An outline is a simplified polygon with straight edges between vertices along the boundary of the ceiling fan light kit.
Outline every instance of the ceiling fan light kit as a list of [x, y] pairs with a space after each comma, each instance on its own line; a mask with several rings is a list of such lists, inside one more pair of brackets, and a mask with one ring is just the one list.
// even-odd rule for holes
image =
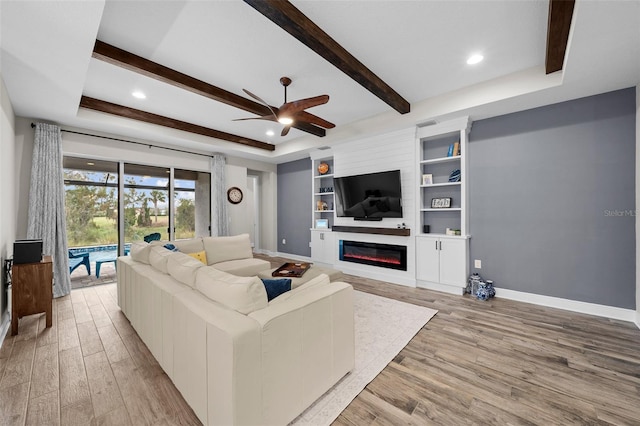
[[258, 117], [236, 119], [233, 121], [256, 120], [268, 120], [280, 123], [284, 125], [281, 136], [286, 136], [292, 126], [296, 122], [302, 122], [319, 126], [327, 129], [336, 127], [334, 124], [323, 119], [315, 116], [305, 111], [306, 109], [325, 104], [329, 101], [329, 95], [323, 95], [287, 102], [287, 87], [293, 82], [290, 78], [285, 76], [280, 78], [280, 82], [284, 88], [284, 103], [276, 110], [259, 97], [246, 89], [242, 89], [245, 93], [268, 108], [272, 113]]

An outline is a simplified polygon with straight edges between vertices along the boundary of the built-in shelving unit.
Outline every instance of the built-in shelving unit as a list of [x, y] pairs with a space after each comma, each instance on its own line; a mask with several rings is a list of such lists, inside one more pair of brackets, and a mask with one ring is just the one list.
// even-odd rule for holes
[[[418, 286], [462, 295], [464, 290], [468, 268], [468, 195], [467, 191], [468, 175], [468, 135], [470, 127], [469, 117], [418, 128], [416, 144], [417, 209], [416, 262], [416, 280]], [[432, 199], [451, 198], [449, 207], [438, 208], [432, 205]], [[452, 183], [449, 179], [454, 170], [460, 170], [460, 180]], [[446, 235], [446, 228], [460, 231], [460, 235]], [[451, 152], [450, 146], [459, 146], [459, 153]], [[428, 183], [422, 178], [426, 174]]]
[[[335, 215], [335, 197], [333, 180], [334, 176], [334, 161], [332, 152], [329, 150], [324, 150], [315, 152], [311, 154], [312, 166], [312, 193], [313, 205], [311, 206], [312, 214], [310, 247], [311, 245], [311, 256], [313, 261], [321, 264], [332, 265], [336, 257], [336, 249], [332, 231]], [[318, 227], [318, 220], [327, 220], [327, 228]], [[320, 164], [327, 164], [328, 170], [322, 174], [319, 169]]]
[[[332, 153], [329, 151], [320, 151], [312, 157], [312, 166], [313, 180], [312, 184], [313, 198], [312, 212], [313, 212], [311, 228], [316, 229], [316, 219], [327, 219], [329, 229], [333, 226], [334, 212], [334, 203], [335, 201], [333, 187], [333, 179], [334, 175], [333, 170], [334, 165]], [[320, 164], [326, 164], [329, 169], [324, 173], [320, 173], [319, 168]]]
[[[418, 206], [418, 234], [445, 235], [448, 228], [460, 231], [461, 236], [467, 235], [467, 175], [467, 141], [469, 122], [468, 117], [450, 122], [419, 128], [417, 132], [417, 163], [418, 192], [417, 196]], [[438, 198], [451, 198], [451, 208], [432, 208], [431, 201]], [[450, 175], [455, 170], [460, 170], [460, 181], [453, 182], [449, 181]], [[450, 155], [450, 147], [455, 144], [459, 145], [459, 155]], [[431, 182], [426, 184], [423, 180], [423, 175], [431, 175]]]

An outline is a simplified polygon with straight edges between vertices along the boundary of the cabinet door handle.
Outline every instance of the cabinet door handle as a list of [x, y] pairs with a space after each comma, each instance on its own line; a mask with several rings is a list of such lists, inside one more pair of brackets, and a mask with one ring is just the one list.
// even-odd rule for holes
[[438, 241], [435, 241], [435, 250], [438, 250]]
[[439, 245], [439, 250], [442, 250], [442, 243], [440, 240]]
[[320, 240], [324, 240], [324, 233], [320, 233]]

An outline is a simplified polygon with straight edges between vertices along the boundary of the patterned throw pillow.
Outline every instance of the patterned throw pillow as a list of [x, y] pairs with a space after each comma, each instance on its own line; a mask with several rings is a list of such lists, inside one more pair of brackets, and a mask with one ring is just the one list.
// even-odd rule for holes
[[201, 251], [200, 252], [192, 253], [188, 253], [189, 256], [193, 257], [198, 260], [202, 262], [203, 264], [207, 265], [206, 251]]

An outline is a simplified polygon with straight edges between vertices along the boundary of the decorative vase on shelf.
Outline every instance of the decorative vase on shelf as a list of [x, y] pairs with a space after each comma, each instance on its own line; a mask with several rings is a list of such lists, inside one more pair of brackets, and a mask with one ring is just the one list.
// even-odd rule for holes
[[323, 175], [329, 172], [330, 166], [329, 168], [329, 164], [323, 162], [318, 165], [318, 171], [320, 175]]

